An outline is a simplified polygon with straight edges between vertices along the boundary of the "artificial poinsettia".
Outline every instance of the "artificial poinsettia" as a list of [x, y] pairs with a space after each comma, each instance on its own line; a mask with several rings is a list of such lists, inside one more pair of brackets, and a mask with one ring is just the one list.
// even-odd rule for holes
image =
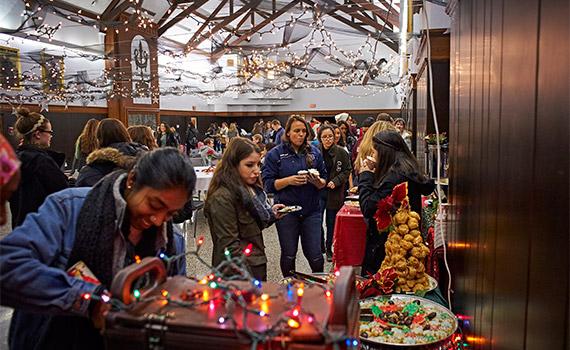
[[396, 282], [398, 276], [394, 268], [389, 268], [375, 274], [366, 280], [357, 282], [357, 288], [359, 291], [361, 299], [381, 295], [385, 295], [393, 293]]
[[383, 232], [390, 226], [391, 222], [391, 213], [393, 205], [393, 200], [391, 196], [387, 196], [389, 197], [384, 198], [377, 203], [377, 209], [374, 215], [374, 218], [377, 224], [379, 232]]
[[395, 205], [403, 202], [406, 198], [408, 194], [408, 184], [406, 181], [395, 186], [392, 192], [392, 197], [394, 201]]
[[407, 182], [403, 182], [395, 186], [392, 192], [392, 194], [378, 201], [377, 206], [377, 210], [374, 216], [375, 221], [376, 219], [377, 227], [379, 232], [383, 232], [388, 230], [392, 222], [392, 216], [399, 207], [404, 203], [404, 207], [408, 205], [407, 192], [408, 194]]

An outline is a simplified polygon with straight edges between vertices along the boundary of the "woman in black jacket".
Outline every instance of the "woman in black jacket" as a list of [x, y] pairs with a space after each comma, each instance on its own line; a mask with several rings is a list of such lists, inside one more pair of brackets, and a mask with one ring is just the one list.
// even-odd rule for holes
[[421, 213], [421, 196], [430, 194], [434, 189], [434, 183], [428, 180], [419, 167], [417, 161], [398, 132], [389, 130], [377, 133], [373, 138], [374, 156], [376, 163], [365, 159], [360, 167], [359, 184], [359, 197], [360, 207], [367, 224], [367, 237], [364, 261], [362, 265], [363, 275], [376, 273], [385, 257], [385, 250], [384, 246], [387, 239], [387, 234], [378, 232], [374, 215], [377, 209], [377, 202], [390, 195], [394, 187], [403, 182], [408, 182], [408, 194], [411, 210]]
[[343, 148], [335, 143], [335, 138], [334, 127], [329, 125], [323, 125], [318, 132], [318, 138], [320, 145], [320, 149], [323, 156], [328, 176], [326, 180], [327, 184], [324, 191], [321, 191], [321, 210], [326, 212], [325, 218], [326, 226], [326, 253], [328, 261], [332, 261], [332, 248], [334, 228], [336, 215], [344, 203], [344, 195], [351, 170], [351, 164], [349, 155]]
[[75, 185], [78, 187], [88, 187], [93, 186], [102, 178], [113, 171], [119, 169], [128, 170], [135, 161], [135, 157], [141, 152], [148, 151], [148, 148], [138, 143], [131, 142], [130, 136], [127, 130], [119, 120], [111, 118], [105, 118], [99, 123], [96, 134], [99, 147], [88, 156], [86, 165], [81, 170]]
[[157, 138], [157, 142], [160, 148], [161, 147], [178, 147], [178, 143], [177, 143], [175, 135], [172, 132], [170, 128], [166, 123], [162, 122], [159, 128], [159, 132]]
[[53, 133], [52, 125], [46, 117], [38, 113], [32, 112], [25, 108], [20, 108], [17, 112], [18, 118], [15, 125], [16, 132], [22, 139], [21, 145], [17, 148], [16, 153], [21, 162], [21, 181], [18, 188], [11, 198], [10, 203], [12, 218], [12, 229], [22, 224], [27, 214], [31, 212], [36, 212], [49, 194], [59, 191], [68, 187], [67, 176], [60, 170], [65, 160], [65, 155], [48, 149], [51, 144]]

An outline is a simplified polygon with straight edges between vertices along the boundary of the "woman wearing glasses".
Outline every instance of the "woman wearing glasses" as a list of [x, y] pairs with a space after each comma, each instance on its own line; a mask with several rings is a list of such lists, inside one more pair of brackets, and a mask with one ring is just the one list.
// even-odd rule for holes
[[12, 216], [12, 229], [22, 224], [27, 214], [36, 211], [48, 195], [68, 187], [67, 177], [60, 169], [65, 160], [65, 155], [49, 149], [53, 135], [52, 125], [46, 117], [36, 112], [31, 112], [24, 107], [17, 110], [17, 120], [15, 124], [16, 133], [21, 139], [21, 143], [16, 152], [21, 162], [21, 182], [18, 188], [11, 198], [10, 205]]
[[[326, 183], [326, 190], [320, 192], [321, 198], [321, 212], [326, 211], [325, 219], [326, 225], [326, 251], [327, 261], [332, 261], [332, 248], [334, 228], [336, 215], [344, 203], [344, 195], [351, 170], [351, 164], [348, 152], [340, 146], [336, 144], [336, 138], [334, 126], [330, 125], [323, 125], [318, 132], [318, 138], [320, 145], [320, 149], [323, 156], [328, 176]], [[324, 243], [324, 234], [320, 241]]]

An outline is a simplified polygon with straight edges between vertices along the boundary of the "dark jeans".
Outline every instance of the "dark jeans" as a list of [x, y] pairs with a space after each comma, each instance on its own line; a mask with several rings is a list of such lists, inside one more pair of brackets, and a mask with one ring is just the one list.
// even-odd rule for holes
[[[321, 210], [321, 217], [324, 219], [326, 227], [326, 235], [324, 230], [321, 225], [321, 248], [323, 252], [332, 253], [332, 246], [334, 238], [334, 228], [335, 224], [336, 216], [339, 210], [327, 209], [326, 206], [326, 196], [321, 196], [320, 202]], [[327, 241], [325, 243], [325, 236]]]
[[291, 214], [286, 215], [276, 223], [281, 250], [280, 267], [284, 277], [291, 276], [290, 272], [295, 270], [296, 254], [297, 254], [299, 238], [300, 236], [303, 253], [311, 268], [312, 272], [323, 272], [324, 265], [324, 261], [320, 245], [320, 229], [322, 225], [321, 211], [317, 210], [306, 216]]

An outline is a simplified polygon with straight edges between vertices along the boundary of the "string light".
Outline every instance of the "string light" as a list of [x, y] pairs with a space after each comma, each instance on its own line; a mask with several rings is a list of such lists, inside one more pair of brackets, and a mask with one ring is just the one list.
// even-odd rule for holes
[[246, 247], [243, 252], [245, 256], [250, 256], [252, 252], [253, 247], [252, 243], [249, 243]]
[[300, 323], [297, 321], [291, 318], [287, 321], [288, 326], [291, 328], [296, 329], [300, 327]]
[[136, 288], [133, 292], [133, 296], [137, 299], [139, 299], [141, 296], [141, 292], [137, 289]]

